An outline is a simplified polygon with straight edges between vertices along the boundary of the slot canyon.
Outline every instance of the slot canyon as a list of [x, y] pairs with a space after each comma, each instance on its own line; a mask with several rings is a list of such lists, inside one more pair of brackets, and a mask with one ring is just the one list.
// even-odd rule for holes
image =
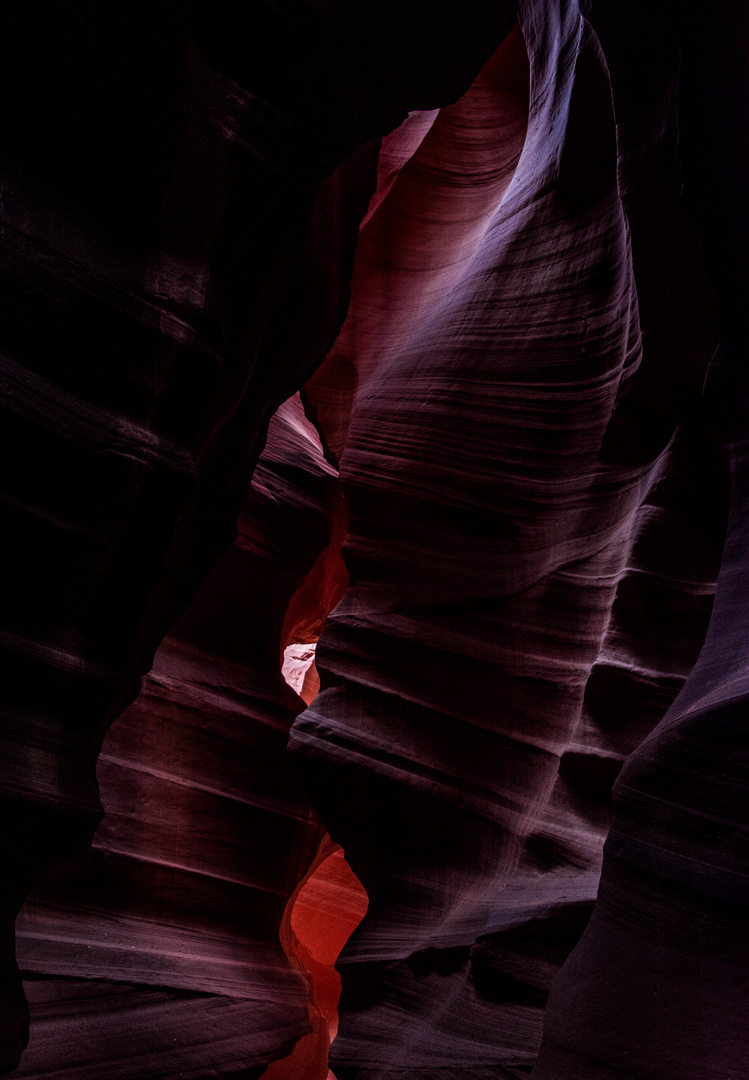
[[37, 1080], [748, 1080], [749, 1057], [749, 6], [730, 0], [0, 0], [0, 222], [2, 745], [0, 764], [0, 1075]]

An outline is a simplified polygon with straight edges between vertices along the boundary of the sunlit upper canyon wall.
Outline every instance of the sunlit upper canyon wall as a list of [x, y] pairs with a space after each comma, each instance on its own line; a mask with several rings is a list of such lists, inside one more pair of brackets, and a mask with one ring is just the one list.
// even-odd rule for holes
[[1, 341], [3, 719], [0, 918], [0, 1072], [29, 1080], [518, 1080], [743, 1080], [749, 1073], [747, 977], [749, 529], [748, 484], [749, 14], [740, 3], [468, 0], [130, 2], [2, 2]]

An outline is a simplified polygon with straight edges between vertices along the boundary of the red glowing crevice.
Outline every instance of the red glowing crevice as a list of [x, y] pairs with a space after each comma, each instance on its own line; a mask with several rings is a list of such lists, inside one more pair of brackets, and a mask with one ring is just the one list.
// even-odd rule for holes
[[280, 929], [281, 942], [290, 961], [309, 978], [310, 986], [309, 1014], [312, 1031], [301, 1039], [289, 1056], [270, 1065], [263, 1075], [263, 1080], [336, 1080], [328, 1067], [328, 1049], [338, 1027], [338, 1004], [341, 988], [340, 978], [334, 965], [346, 942], [366, 913], [368, 900], [364, 889], [347, 864], [342, 849], [325, 835], [311, 868], [288, 903]]
[[[343, 947], [366, 913], [368, 900], [365, 890], [346, 862], [343, 850], [325, 833], [315, 858], [286, 906], [279, 933], [281, 943], [290, 962], [308, 978], [310, 986], [309, 1017], [312, 1030], [298, 1042], [290, 1055], [269, 1065], [262, 1080], [336, 1080], [328, 1067], [328, 1050], [338, 1028], [338, 1004], [342, 985], [334, 964]], [[289, 661], [292, 654], [286, 645], [287, 658], [284, 665], [284, 675], [293, 687], [293, 675], [297, 676], [300, 694], [309, 705], [320, 685], [313, 658], [302, 676]], [[299, 593], [309, 585], [305, 582]]]
[[[364, 917], [368, 904], [367, 893], [346, 862], [343, 850], [325, 832], [315, 857], [287, 904], [279, 931], [280, 942], [291, 963], [310, 981], [309, 1016], [311, 1031], [299, 1040], [289, 1056], [269, 1064], [261, 1080], [336, 1080], [328, 1065], [328, 1048], [337, 1031], [341, 981], [334, 965], [348, 938]], [[309, 706], [321, 686], [314, 659], [316, 645], [328, 615], [341, 599], [348, 585], [348, 576], [340, 551], [347, 532], [347, 514], [344, 496], [340, 490], [328, 510], [330, 541], [290, 601], [280, 639], [281, 671], [287, 683]]]

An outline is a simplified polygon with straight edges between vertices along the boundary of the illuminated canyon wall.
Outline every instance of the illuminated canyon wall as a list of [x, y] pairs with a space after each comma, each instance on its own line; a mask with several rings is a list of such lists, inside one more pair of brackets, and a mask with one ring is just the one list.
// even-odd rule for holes
[[741, 1080], [749, 1073], [747, 937], [747, 438], [749, 16], [738, 3], [463, 1], [94, 3], [28, 0], [0, 4], [2, 112], [3, 691], [0, 1074], [63, 1080], [260, 1080], [621, 1080]]

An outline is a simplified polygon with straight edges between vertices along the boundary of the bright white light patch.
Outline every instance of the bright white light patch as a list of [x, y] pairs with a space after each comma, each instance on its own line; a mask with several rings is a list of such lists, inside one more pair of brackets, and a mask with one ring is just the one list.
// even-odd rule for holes
[[302, 691], [307, 673], [315, 661], [316, 643], [306, 644], [292, 643], [285, 648], [282, 669], [282, 675], [287, 684], [298, 694], [302, 697]]

